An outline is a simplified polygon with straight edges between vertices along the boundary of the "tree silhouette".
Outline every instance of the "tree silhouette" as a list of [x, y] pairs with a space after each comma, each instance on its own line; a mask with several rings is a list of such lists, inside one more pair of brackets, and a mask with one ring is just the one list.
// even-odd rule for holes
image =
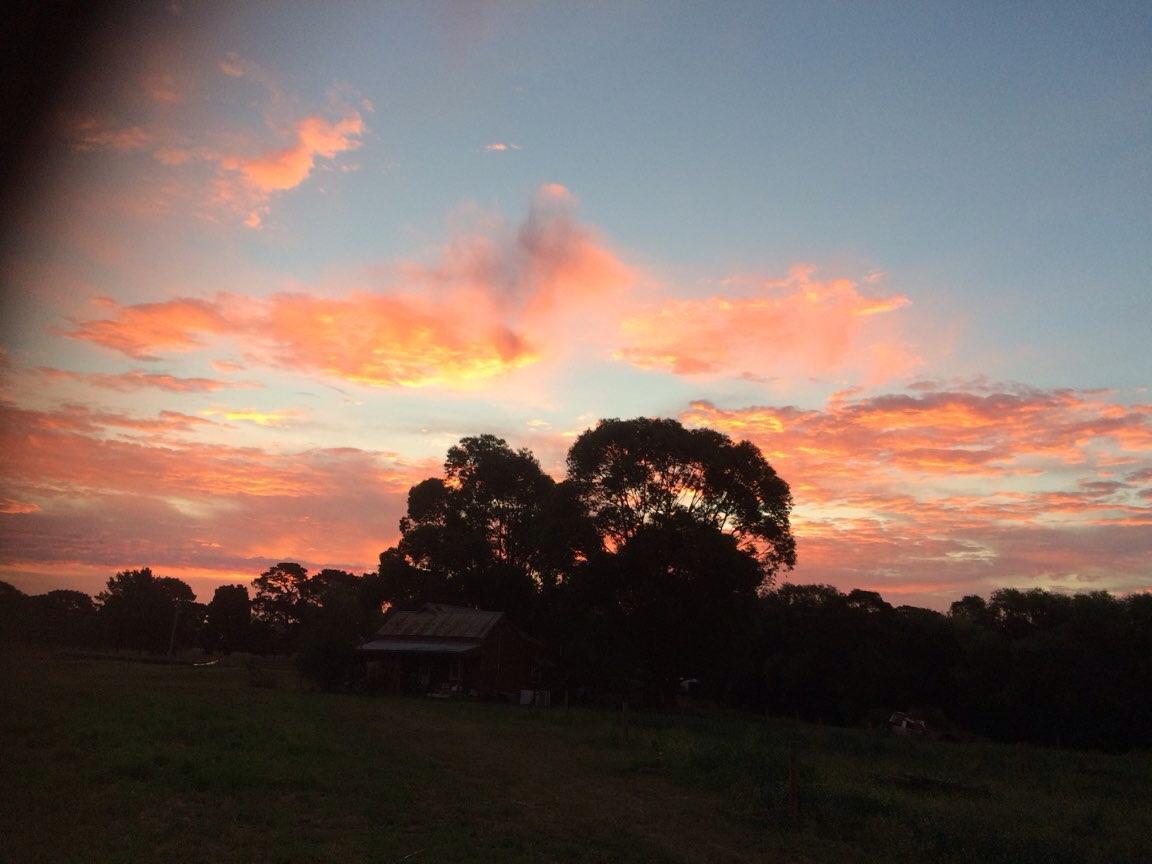
[[654, 704], [667, 704], [675, 695], [681, 678], [697, 678], [711, 695], [720, 696], [730, 677], [744, 661], [756, 625], [757, 591], [762, 575], [756, 560], [740, 548], [735, 538], [682, 512], [659, 516], [643, 525], [616, 553], [602, 553], [574, 571], [561, 592], [572, 631], [573, 653], [579, 679], [607, 684], [619, 692], [640, 694]]
[[22, 591], [5, 581], [0, 580], [0, 641], [13, 641], [25, 636], [26, 620], [25, 611], [28, 598]]
[[[181, 621], [179, 604], [194, 604], [195, 596], [191, 588], [181, 580], [170, 577], [155, 577], [150, 568], [120, 571], [108, 581], [106, 590], [96, 595], [101, 623], [111, 644], [116, 647], [161, 652], [168, 650], [174, 638], [174, 627]], [[175, 633], [179, 644], [187, 644], [198, 623], [198, 613], [192, 612], [183, 616], [184, 627]]]
[[297, 666], [300, 671], [323, 689], [332, 690], [347, 684], [355, 668], [355, 649], [379, 626], [380, 614], [378, 610], [367, 607], [357, 584], [337, 580], [329, 583], [320, 595], [317, 607], [302, 626]]
[[296, 635], [306, 606], [313, 599], [307, 586], [308, 570], [296, 562], [281, 562], [265, 571], [252, 582], [255, 592], [251, 606], [253, 615], [264, 629], [268, 631], [274, 643], [284, 647], [290, 647]]
[[96, 637], [97, 609], [90, 596], [80, 591], [60, 589], [27, 598], [30, 623], [40, 640], [58, 644], [82, 645], [92, 643]]
[[244, 585], [224, 585], [216, 588], [212, 599], [207, 607], [207, 617], [205, 631], [205, 647], [211, 650], [218, 650], [228, 653], [246, 648], [248, 644], [251, 619], [250, 601], [247, 589]]
[[395, 596], [386, 598], [389, 602], [408, 603], [417, 584], [425, 599], [441, 599], [501, 610], [522, 624], [531, 619], [538, 595], [554, 586], [579, 552], [580, 505], [566, 485], [557, 483], [543, 471], [534, 456], [526, 449], [512, 450], [504, 440], [490, 434], [465, 438], [449, 450], [444, 465], [444, 478], [429, 478], [409, 491], [407, 515], [400, 521], [401, 539], [396, 550], [403, 560], [424, 574], [419, 577], [401, 567], [395, 559], [382, 560], [381, 575], [394, 580]]
[[796, 560], [795, 542], [790, 529], [791, 494], [789, 488], [754, 445], [748, 442], [735, 443], [723, 434], [711, 429], [686, 429], [676, 420], [641, 418], [630, 420], [606, 419], [577, 438], [568, 455], [568, 474], [608, 547], [617, 548], [629, 541], [647, 523], [679, 513], [732, 536], [759, 562], [764, 580], [769, 583], [780, 569], [791, 569]]

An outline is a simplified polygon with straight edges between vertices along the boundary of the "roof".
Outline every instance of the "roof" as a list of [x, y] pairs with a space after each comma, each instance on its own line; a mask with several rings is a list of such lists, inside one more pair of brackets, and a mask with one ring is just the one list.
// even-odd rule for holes
[[477, 649], [478, 645], [471, 642], [426, 641], [409, 639], [385, 639], [372, 641], [360, 646], [359, 651], [387, 653], [414, 654], [463, 654]]
[[471, 608], [428, 603], [418, 612], [395, 611], [388, 616], [377, 633], [378, 639], [408, 638], [413, 639], [454, 639], [483, 640], [501, 618], [504, 613], [478, 610]]

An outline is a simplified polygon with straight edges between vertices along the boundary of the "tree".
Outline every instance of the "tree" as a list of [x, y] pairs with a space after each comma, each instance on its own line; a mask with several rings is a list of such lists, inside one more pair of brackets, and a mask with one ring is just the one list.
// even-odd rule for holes
[[422, 603], [444, 594], [443, 586], [434, 587], [429, 584], [434, 577], [428, 570], [414, 566], [397, 547], [391, 547], [380, 554], [378, 571], [365, 586], [368, 605], [378, 609], [386, 604], [391, 608], [410, 611], [416, 611]]
[[80, 591], [60, 589], [27, 598], [30, 624], [39, 640], [57, 644], [85, 645], [95, 640], [97, 609], [90, 596]]
[[300, 651], [296, 661], [299, 671], [327, 691], [337, 689], [349, 682], [356, 667], [356, 647], [379, 626], [380, 614], [378, 610], [366, 607], [357, 585], [336, 581], [327, 586], [320, 598], [317, 608], [302, 625], [300, 637]]
[[740, 548], [758, 560], [764, 581], [769, 583], [780, 569], [790, 569], [796, 563], [795, 544], [790, 528], [791, 495], [789, 488], [754, 445], [747, 441], [736, 443], [720, 432], [708, 429], [687, 429], [672, 419], [637, 418], [632, 420], [606, 419], [577, 438], [568, 455], [568, 475], [608, 548], [619, 548], [635, 536], [645, 524], [678, 513], [737, 538]]
[[755, 625], [760, 570], [756, 560], [739, 549], [736, 539], [710, 524], [698, 522], [685, 513], [673, 513], [644, 524], [616, 553], [602, 553], [574, 571], [563, 592], [569, 617], [574, 620], [572, 665], [578, 677], [625, 692], [640, 690], [649, 702], [666, 705], [673, 697], [682, 678], [697, 678], [711, 696], [722, 696], [732, 672], [744, 662]]
[[401, 539], [396, 552], [421, 575], [404, 570], [393, 557], [382, 561], [381, 576], [392, 580], [394, 595], [384, 599], [406, 605], [421, 597], [503, 610], [524, 626], [531, 617], [539, 593], [552, 588], [579, 553], [579, 503], [566, 485], [554, 483], [528, 449], [512, 450], [504, 440], [490, 434], [465, 438], [449, 450], [444, 465], [444, 478], [428, 478], [409, 491], [407, 515], [400, 521]]
[[189, 643], [198, 622], [198, 613], [186, 611], [181, 617], [180, 604], [194, 604], [195, 595], [191, 588], [181, 580], [170, 577], [155, 577], [149, 567], [137, 570], [127, 570], [119, 572], [107, 582], [107, 589], [97, 595], [96, 599], [100, 606], [99, 615], [106, 633], [115, 647], [161, 652], [165, 651], [174, 643], [184, 645]]
[[207, 605], [207, 618], [205, 634], [205, 647], [211, 650], [219, 650], [227, 653], [247, 647], [251, 617], [251, 608], [247, 588], [243, 585], [225, 585], [216, 587], [212, 601]]
[[28, 598], [22, 591], [5, 581], [0, 580], [0, 641], [16, 640], [24, 635], [26, 628], [25, 613]]
[[265, 571], [252, 582], [256, 592], [251, 605], [253, 616], [271, 633], [274, 643], [283, 648], [292, 646], [306, 605], [311, 602], [311, 594], [307, 586], [308, 570], [296, 562], [281, 562]]

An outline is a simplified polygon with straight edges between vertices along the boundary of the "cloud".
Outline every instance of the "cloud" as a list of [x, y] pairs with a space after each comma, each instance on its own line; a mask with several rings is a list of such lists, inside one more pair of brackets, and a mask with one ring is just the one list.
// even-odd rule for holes
[[[1133, 484], [1152, 470], [1152, 405], [1124, 402], [1108, 392], [1015, 386], [1003, 392], [930, 391], [864, 397], [858, 394], [837, 394], [820, 410], [773, 405], [726, 409], [705, 401], [694, 402], [680, 417], [688, 425], [711, 427], [757, 444], [792, 487], [796, 502], [796, 524], [801, 560], [793, 577], [799, 581], [827, 581], [844, 587], [937, 586], [919, 593], [920, 601], [938, 606], [960, 586], [970, 594], [1024, 581], [1051, 587], [1089, 586], [1134, 591], [1152, 547], [1152, 509]], [[1116, 466], [1123, 466], [1128, 482], [1116, 479]]]
[[890, 394], [861, 399], [835, 395], [822, 411], [766, 406], [726, 410], [702, 401], [694, 403], [685, 416], [690, 421], [754, 439], [769, 451], [788, 459], [797, 453], [850, 465], [881, 464], [923, 474], [981, 474], [991, 476], [1032, 472], [1047, 464], [1077, 465], [1089, 459], [1097, 446], [1138, 459], [1152, 446], [1149, 406], [1110, 402], [1094, 391], [1022, 389], [1011, 393], [930, 392], [916, 395]]
[[109, 300], [102, 301], [110, 316], [77, 323], [66, 335], [139, 359], [203, 349], [216, 337], [242, 353], [247, 362], [380, 387], [458, 386], [485, 380], [536, 361], [546, 345], [555, 352], [575, 334], [592, 330], [588, 308], [593, 303], [609, 316], [613, 303], [638, 277], [575, 217], [576, 201], [562, 185], [544, 185], [531, 202], [526, 218], [513, 232], [496, 223], [479, 232], [461, 232], [450, 240], [436, 264], [403, 263], [389, 272], [381, 292], [355, 290], [337, 298], [303, 293], [282, 293], [259, 299], [221, 293], [210, 299], [178, 298], [164, 302], [123, 306]]
[[[363, 113], [371, 110], [370, 102], [333, 91], [326, 106], [308, 105], [284, 91], [277, 80], [263, 68], [232, 53], [216, 67], [228, 78], [226, 91], [251, 90], [248, 81], [259, 85], [253, 101], [264, 126], [254, 128], [205, 101], [217, 88], [206, 85], [203, 68], [197, 76], [190, 69], [150, 68], [130, 94], [118, 93], [104, 100], [135, 120], [130, 125], [109, 111], [74, 114], [67, 122], [66, 133], [77, 151], [102, 152], [124, 159], [144, 154], [151, 157], [151, 167], [137, 158], [132, 164], [132, 188], [115, 190], [123, 208], [150, 215], [177, 207], [209, 219], [238, 218], [250, 227], [259, 227], [269, 213], [273, 196], [298, 188], [313, 175], [319, 164], [359, 148], [366, 128]], [[198, 100], [184, 105], [194, 93]], [[180, 102], [180, 114], [171, 110]], [[198, 78], [198, 86], [185, 79]]]
[[359, 112], [352, 112], [339, 121], [332, 123], [319, 116], [310, 116], [297, 121], [293, 131], [293, 141], [287, 146], [271, 150], [250, 158], [227, 156], [222, 159], [222, 166], [229, 171], [237, 171], [251, 188], [263, 194], [290, 189], [300, 185], [311, 173], [318, 158], [332, 158], [340, 153], [358, 148], [364, 125]]
[[158, 360], [154, 352], [186, 351], [202, 346], [206, 335], [218, 335], [236, 331], [237, 323], [225, 317], [221, 302], [184, 298], [160, 302], [122, 306], [115, 301], [105, 298], [99, 302], [113, 313], [113, 318], [85, 321], [63, 335], [87, 341], [141, 360]]
[[350, 110], [339, 120], [332, 122], [319, 115], [306, 116], [295, 123], [290, 134], [290, 143], [249, 156], [230, 153], [219, 157], [221, 172], [214, 185], [214, 199], [220, 206], [243, 214], [245, 224], [253, 229], [259, 227], [269, 212], [271, 196], [298, 187], [311, 176], [319, 159], [332, 159], [342, 153], [357, 149], [365, 127], [361, 114]]
[[627, 317], [622, 326], [622, 345], [616, 357], [643, 369], [658, 369], [685, 376], [726, 375], [761, 380], [776, 376], [807, 377], [847, 372], [871, 385], [908, 375], [920, 362], [913, 350], [889, 327], [879, 326], [878, 320], [910, 303], [904, 295], [875, 296], [861, 293], [858, 284], [848, 279], [822, 281], [814, 278], [815, 268], [799, 264], [782, 280], [761, 280], [750, 294], [728, 294], [705, 298], [662, 301]]
[[114, 412], [97, 411], [84, 405], [66, 404], [51, 411], [28, 411], [19, 409], [10, 404], [0, 402], [0, 420], [4, 425], [0, 432], [0, 441], [5, 433], [21, 430], [33, 435], [33, 441], [42, 442], [44, 436], [58, 432], [81, 434], [99, 434], [111, 429], [151, 433], [160, 433], [162, 437], [170, 433], [194, 431], [203, 427], [215, 425], [211, 420], [175, 411], [162, 410], [154, 417], [137, 417]]
[[303, 372], [317, 373], [367, 385], [414, 387], [450, 383], [460, 384], [493, 376], [533, 361], [536, 354], [521, 336], [499, 322], [490, 302], [478, 295], [469, 302], [429, 302], [418, 296], [380, 296], [355, 294], [337, 301], [303, 295], [278, 295], [265, 307], [272, 343], [266, 355], [273, 364]]
[[476, 229], [458, 228], [434, 265], [411, 263], [402, 266], [402, 281], [411, 290], [434, 296], [446, 294], [462, 305], [492, 310], [502, 324], [529, 345], [541, 359], [556, 360], [569, 354], [594, 355], [606, 353], [616, 336], [618, 321], [633, 299], [634, 289], [648, 280], [641, 271], [624, 261], [595, 229], [578, 219], [578, 199], [563, 185], [552, 183], [540, 186], [529, 203], [526, 217], [514, 228], [487, 214]]
[[251, 409], [210, 408], [200, 412], [206, 417], [218, 417], [226, 421], [251, 423], [258, 426], [271, 427], [283, 427], [301, 418], [300, 412], [292, 410], [263, 411]]
[[521, 337], [497, 321], [492, 304], [479, 297], [467, 304], [450, 301], [437, 302], [414, 296], [387, 296], [357, 293], [336, 300], [300, 294], [281, 294], [259, 301], [225, 293], [210, 301], [182, 298], [162, 303], [113, 308], [111, 318], [84, 322], [65, 334], [140, 359], [157, 359], [156, 353], [181, 353], [205, 347], [207, 336], [222, 336], [234, 341], [250, 362], [381, 387], [460, 383], [489, 377], [533, 361], [535, 355]]
[[240, 78], [248, 74], [253, 67], [246, 61], [234, 52], [230, 52], [218, 65], [219, 70], [224, 74], [233, 78]]
[[150, 389], [181, 393], [198, 392], [213, 392], [226, 389], [252, 388], [255, 384], [198, 377], [182, 377], [159, 373], [149, 373], [137, 370], [114, 374], [79, 372], [43, 367], [33, 370], [47, 379], [57, 381], [69, 381], [120, 392], [129, 392]]
[[145, 431], [128, 441], [114, 436], [121, 423], [144, 430], [149, 420], [97, 414], [77, 409], [38, 413], [0, 405], [0, 445], [11, 461], [0, 488], [0, 566], [5, 572], [42, 572], [47, 565], [56, 565], [56, 588], [71, 569], [105, 567], [104, 580], [125, 566], [192, 568], [204, 573], [220, 572], [222, 582], [244, 572], [249, 580], [275, 560], [289, 559], [359, 569], [372, 568], [376, 554], [394, 540], [409, 486], [435, 471], [435, 466], [406, 462], [393, 453], [352, 448], [318, 448], [284, 452], [174, 439]]
[[519, 145], [512, 143], [494, 142], [485, 145], [484, 150], [488, 152], [503, 152], [513, 150], [518, 150], [522, 149]]
[[0, 498], [0, 514], [18, 515], [39, 512], [41, 508], [37, 504], [19, 501], [8, 498]]
[[117, 128], [115, 123], [105, 118], [85, 117], [77, 122], [73, 131], [73, 137], [76, 149], [81, 150], [109, 149], [124, 152], [144, 150], [155, 144], [155, 133], [140, 126], [133, 126]]

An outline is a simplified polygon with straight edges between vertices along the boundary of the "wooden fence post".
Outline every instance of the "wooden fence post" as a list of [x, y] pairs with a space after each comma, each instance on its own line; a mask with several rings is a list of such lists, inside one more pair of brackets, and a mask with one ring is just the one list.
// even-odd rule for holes
[[794, 823], [799, 820], [799, 805], [798, 786], [797, 755], [795, 742], [791, 742], [789, 746], [788, 768], [789, 782], [789, 814]]

